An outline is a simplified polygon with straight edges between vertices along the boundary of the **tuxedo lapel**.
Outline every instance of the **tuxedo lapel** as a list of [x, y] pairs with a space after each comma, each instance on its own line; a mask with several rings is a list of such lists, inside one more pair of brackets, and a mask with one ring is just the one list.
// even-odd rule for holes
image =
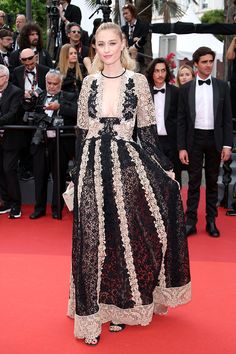
[[170, 106], [171, 96], [171, 88], [167, 83], [166, 86], [165, 100], [164, 115], [165, 122], [169, 113]]
[[217, 80], [214, 78], [212, 78], [213, 94], [213, 107], [214, 117], [214, 121], [216, 120], [218, 104], [220, 95], [219, 90], [219, 88], [217, 84]]
[[196, 84], [196, 79], [194, 79], [193, 81], [192, 79], [190, 86], [188, 99], [190, 114], [192, 121], [195, 122], [195, 114], [196, 116], [195, 106]]

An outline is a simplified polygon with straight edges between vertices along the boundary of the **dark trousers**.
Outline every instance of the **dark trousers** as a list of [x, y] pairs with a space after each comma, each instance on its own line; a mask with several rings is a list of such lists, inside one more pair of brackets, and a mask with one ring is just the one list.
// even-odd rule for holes
[[202, 175], [203, 163], [204, 163], [206, 186], [206, 221], [213, 221], [217, 215], [218, 187], [217, 183], [221, 158], [221, 154], [216, 149], [214, 138], [214, 130], [203, 130], [195, 129], [193, 147], [189, 155], [189, 164], [188, 168], [189, 178], [188, 193], [187, 202], [186, 219], [188, 224], [195, 225], [197, 221], [197, 212], [200, 196], [200, 190]]
[[180, 186], [182, 186], [181, 175], [181, 163], [179, 159], [179, 153], [178, 155], [177, 145], [175, 149], [171, 143], [170, 145], [170, 141], [168, 136], [159, 136], [159, 141], [161, 149], [163, 152], [169, 159], [173, 164], [174, 168], [173, 168], [175, 175], [175, 179], [179, 182]]
[[47, 188], [49, 172], [49, 165], [48, 160], [47, 151], [44, 144], [42, 143], [38, 145], [32, 145], [31, 149], [31, 153], [33, 158], [33, 170], [35, 186], [35, 211], [44, 211], [46, 210], [47, 200]]
[[[52, 174], [53, 186], [51, 207], [52, 211], [57, 211], [58, 189], [57, 169], [56, 152], [56, 139], [52, 138], [48, 138], [45, 143], [40, 144], [36, 146], [34, 145], [32, 149], [31, 149], [33, 157], [33, 167], [35, 182], [35, 210], [40, 211], [45, 211], [47, 202], [47, 190], [48, 178], [51, 171]], [[72, 137], [65, 138], [60, 138], [60, 149], [59, 153], [60, 165], [60, 188], [61, 208], [63, 208], [64, 202], [62, 195], [66, 188], [66, 176], [68, 165], [69, 160], [74, 159], [75, 149], [75, 139]]]
[[[61, 209], [64, 205], [64, 200], [62, 194], [66, 188], [66, 177], [68, 166], [69, 161], [73, 159], [75, 155], [75, 137], [64, 137], [60, 139], [60, 148], [59, 152], [60, 160], [60, 187]], [[56, 143], [55, 139], [48, 139], [49, 141], [48, 145], [49, 149], [49, 156], [52, 175], [53, 182], [52, 205], [52, 211], [57, 211], [58, 187], [57, 169], [56, 158]]]
[[0, 142], [0, 191], [1, 197], [4, 202], [11, 207], [21, 207], [21, 194], [17, 171], [18, 169], [18, 149], [12, 150], [5, 150]]

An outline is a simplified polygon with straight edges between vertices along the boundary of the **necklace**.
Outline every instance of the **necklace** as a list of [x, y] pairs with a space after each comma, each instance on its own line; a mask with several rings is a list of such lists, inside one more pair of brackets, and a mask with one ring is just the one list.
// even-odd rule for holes
[[106, 78], [111, 79], [113, 79], [121, 77], [123, 74], [124, 76], [125, 71], [126, 73], [126, 68], [122, 73], [116, 76], [109, 76], [105, 75], [101, 70], [101, 75]]

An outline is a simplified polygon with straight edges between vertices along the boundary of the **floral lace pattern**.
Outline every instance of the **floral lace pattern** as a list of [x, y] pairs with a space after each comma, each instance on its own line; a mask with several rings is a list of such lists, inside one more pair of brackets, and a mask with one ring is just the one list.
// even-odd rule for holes
[[[116, 117], [102, 117], [102, 109], [104, 81], [100, 73], [88, 76], [84, 80], [78, 104], [78, 120], [77, 159], [73, 179], [75, 183], [75, 193], [72, 254], [72, 269], [68, 315], [75, 319], [75, 336], [79, 338], [94, 338], [100, 334], [102, 322], [111, 321], [118, 323], [147, 325], [151, 321], [153, 314], [168, 306], [177, 306], [188, 302], [191, 298], [191, 289], [188, 250], [185, 235], [184, 215], [178, 185], [165, 171], [171, 168], [171, 163], [159, 152], [154, 109], [146, 78], [142, 75], [127, 71], [121, 78]], [[132, 137], [136, 121], [141, 145], [134, 142]]]

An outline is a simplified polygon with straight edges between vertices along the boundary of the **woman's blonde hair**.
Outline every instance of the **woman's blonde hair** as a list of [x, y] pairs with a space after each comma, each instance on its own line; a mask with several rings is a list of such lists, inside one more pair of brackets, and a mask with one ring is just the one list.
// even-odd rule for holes
[[183, 64], [183, 65], [179, 67], [177, 74], [176, 80], [177, 86], [181, 86], [181, 84], [179, 80], [179, 77], [183, 69], [187, 69], [191, 72], [192, 76], [192, 80], [195, 76], [195, 74], [193, 69], [190, 65], [186, 64]]
[[[107, 22], [101, 24], [96, 31], [95, 38], [95, 44], [96, 42], [97, 34], [104, 30], [111, 30], [115, 32], [120, 38], [121, 41], [124, 41], [122, 34], [121, 28], [118, 25], [111, 22]], [[126, 69], [130, 70], [134, 70], [136, 65], [135, 61], [131, 58], [127, 48], [124, 45], [124, 48], [121, 52], [121, 56], [120, 58], [122, 66]], [[98, 54], [96, 54], [93, 61], [91, 73], [95, 73], [99, 71], [102, 71], [104, 67], [104, 63], [99, 58]]]
[[[64, 79], [67, 75], [67, 72], [69, 68], [69, 54], [70, 48], [71, 48], [75, 49], [76, 48], [72, 45], [68, 43], [66, 44], [64, 44], [61, 48], [59, 58], [58, 68], [63, 76]], [[75, 71], [76, 79], [80, 78], [81, 82], [83, 78], [78, 61], [75, 64]]]

